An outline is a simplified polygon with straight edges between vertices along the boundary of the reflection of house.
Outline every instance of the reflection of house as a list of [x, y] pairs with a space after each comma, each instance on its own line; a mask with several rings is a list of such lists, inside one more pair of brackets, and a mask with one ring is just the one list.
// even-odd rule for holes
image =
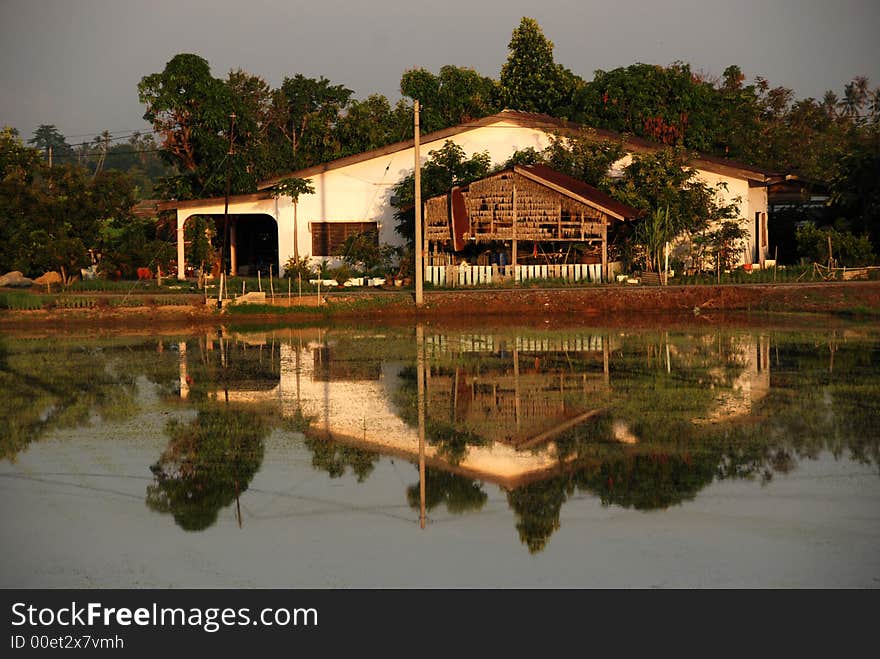
[[[329, 257], [338, 254], [338, 248], [349, 234], [375, 229], [382, 243], [399, 244], [402, 238], [395, 233], [394, 210], [389, 201], [393, 187], [413, 170], [414, 156], [412, 140], [339, 159], [290, 174], [311, 181], [315, 194], [303, 195], [295, 204], [289, 196], [273, 197], [269, 189], [284, 177], [263, 182], [258, 193], [234, 196], [229, 199], [231, 263], [241, 267], [258, 265], [245, 259], [271, 259], [277, 273], [290, 256]], [[580, 135], [598, 142], [621, 142], [629, 154], [652, 153], [663, 145], [606, 131], [592, 129], [543, 115], [506, 111], [422, 136], [422, 160], [427, 161], [431, 150], [440, 148], [446, 140], [454, 141], [468, 156], [486, 151], [494, 164], [504, 163], [515, 151], [530, 148], [540, 151], [549, 145], [553, 135]], [[772, 176], [764, 170], [723, 159], [699, 155], [689, 161], [700, 180], [712, 186], [723, 183], [727, 188], [719, 192], [720, 203], [736, 205], [739, 217], [749, 220], [749, 244], [752, 250], [766, 250], [766, 244], [756, 232], [756, 217], [758, 234], [766, 223], [767, 203], [766, 186]], [[179, 277], [183, 278], [184, 224], [188, 218], [198, 215], [224, 216], [224, 198], [165, 202], [159, 209], [177, 211]], [[611, 168], [616, 171], [629, 162], [631, 154]]]
[[[608, 337], [584, 335], [550, 338], [517, 337], [509, 343], [490, 336], [464, 335], [436, 335], [428, 338], [429, 355], [433, 358], [427, 372], [427, 417], [493, 442], [501, 442], [522, 449], [538, 446], [597, 415], [606, 403], [609, 392], [608, 357], [611, 350]], [[468, 355], [479, 352], [484, 359], [470, 367], [462, 364], [461, 354]]]
[[[576, 335], [553, 339], [516, 338], [508, 344], [490, 336], [478, 337], [435, 335], [426, 338], [429, 363], [464, 350], [497, 346], [498, 354], [505, 365], [492, 375], [484, 369], [484, 376], [462, 375], [471, 392], [486, 392], [494, 384], [499, 407], [485, 415], [477, 411], [487, 400], [481, 395], [475, 398], [465, 421], [490, 443], [485, 446], [469, 446], [463, 459], [455, 466], [439, 455], [437, 446], [426, 446], [428, 464], [510, 487], [526, 482], [559, 467], [552, 438], [591, 416], [593, 393], [607, 387], [607, 341], [600, 336]], [[285, 417], [291, 417], [299, 410], [313, 419], [312, 430], [318, 435], [414, 460], [418, 455], [418, 430], [401, 419], [401, 411], [394, 404], [394, 393], [407, 385], [400, 375], [406, 364], [366, 358], [351, 360], [334, 357], [334, 340], [302, 335], [286, 340], [274, 339], [275, 351], [266, 350], [266, 356], [278, 354], [276, 384], [271, 387], [237, 386], [234, 380], [212, 394], [217, 400], [273, 406]], [[564, 374], [560, 368], [536, 373], [535, 360], [549, 361], [555, 351], [572, 359], [587, 355], [591, 363], [590, 373]], [[444, 387], [448, 381], [436, 367], [428, 378], [428, 418], [438, 418], [446, 413]], [[181, 343], [181, 397], [188, 395], [186, 345]], [[216, 349], [223, 359], [224, 351], [222, 340]], [[471, 394], [462, 393], [459, 405]], [[255, 341], [268, 341], [262, 334]], [[232, 342], [246, 337], [235, 335]], [[517, 450], [534, 447], [542, 450]]]
[[[611, 337], [573, 332], [567, 335], [501, 336], [489, 334], [441, 333], [425, 336], [425, 393], [427, 422], [439, 433], [454, 432], [477, 438], [484, 445], [468, 445], [462, 460], [453, 465], [438, 447], [429, 442], [425, 454], [430, 465], [511, 487], [544, 477], [559, 467], [555, 440], [581, 424], [587, 424], [615, 406], [608, 367], [611, 353], [620, 348]], [[285, 336], [253, 335], [248, 346], [247, 335], [220, 339], [214, 354], [220, 360], [247, 355], [251, 368], [231, 366], [226, 388], [217, 388], [212, 395], [218, 400], [271, 406], [287, 418], [299, 411], [313, 419], [311, 431], [323, 437], [414, 460], [418, 457], [419, 433], [396, 403], [401, 392], [416, 398], [415, 384], [405, 374], [412, 361], [391, 362], [347, 349], [337, 350], [337, 341], [317, 333], [292, 331]], [[714, 356], [730, 364], [709, 369], [715, 393], [712, 409], [693, 423], [720, 422], [751, 413], [753, 405], [769, 391], [769, 337], [734, 336], [726, 353]], [[611, 418], [610, 438], [624, 445], [640, 442], [622, 419]], [[186, 344], [181, 344], [181, 397], [186, 397], [189, 388]], [[667, 352], [666, 370], [676, 369]], [[229, 350], [229, 343], [238, 343], [239, 349]], [[258, 366], [264, 375], [254, 380]]]
[[[762, 335], [756, 338], [749, 336], [735, 346], [735, 352], [731, 358], [743, 369], [729, 386], [725, 385], [718, 387], [713, 406], [705, 418], [694, 419], [694, 423], [721, 422], [749, 415], [753, 410], [753, 406], [767, 395], [770, 389], [770, 342], [769, 337]], [[723, 378], [724, 370], [720, 367], [713, 370], [713, 375], [720, 379]]]

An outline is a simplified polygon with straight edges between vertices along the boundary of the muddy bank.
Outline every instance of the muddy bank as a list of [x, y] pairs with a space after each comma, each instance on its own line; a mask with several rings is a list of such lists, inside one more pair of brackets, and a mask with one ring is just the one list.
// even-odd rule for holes
[[284, 302], [272, 307], [254, 307], [249, 312], [218, 310], [214, 304], [123, 308], [62, 309], [0, 312], [0, 327], [13, 328], [87, 325], [110, 329], [114, 327], [141, 327], [159, 332], [164, 328], [226, 324], [273, 323], [320, 323], [331, 321], [381, 320], [387, 322], [411, 322], [415, 319], [475, 323], [494, 323], [506, 318], [513, 322], [537, 321], [640, 324], [650, 318], [689, 323], [696, 318], [749, 314], [853, 314], [880, 319], [880, 281], [750, 285], [649, 287], [602, 286], [573, 289], [506, 289], [426, 291], [424, 308], [416, 309], [412, 292], [386, 292], [331, 294], [321, 308], [288, 308]]

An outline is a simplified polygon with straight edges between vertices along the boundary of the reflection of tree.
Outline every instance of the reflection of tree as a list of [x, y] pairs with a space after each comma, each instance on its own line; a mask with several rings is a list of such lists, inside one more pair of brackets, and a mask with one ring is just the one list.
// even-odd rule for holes
[[317, 469], [327, 472], [331, 478], [337, 478], [343, 476], [349, 467], [356, 476], [359, 483], [363, 482], [370, 474], [379, 458], [379, 453], [336, 443], [327, 439], [307, 437], [304, 442], [312, 453], [312, 465]]
[[623, 455], [616, 459], [605, 461], [594, 467], [581, 469], [572, 476], [573, 483], [580, 490], [585, 490], [599, 496], [603, 505], [615, 504], [622, 507], [643, 510], [663, 509], [693, 499], [699, 491], [712, 482], [715, 476], [719, 458], [717, 452], [692, 454], [642, 453]]
[[[441, 504], [445, 504], [448, 511], [453, 514], [461, 514], [469, 512], [476, 512], [482, 509], [488, 499], [488, 495], [483, 491], [481, 483], [471, 479], [449, 472], [436, 469], [425, 469], [425, 477], [426, 509], [430, 511]], [[418, 483], [407, 487], [407, 499], [410, 506], [414, 509], [420, 509], [420, 488]]]
[[527, 545], [530, 553], [538, 553], [544, 549], [550, 537], [559, 527], [559, 516], [562, 505], [571, 491], [570, 479], [566, 476], [560, 476], [525, 485], [509, 492], [507, 496], [509, 505], [518, 517], [517, 528], [521, 541]]
[[137, 376], [142, 374], [162, 388], [175, 377], [176, 363], [157, 358], [157, 342], [117, 340], [77, 342], [63, 340], [43, 341], [10, 340], [0, 341], [0, 435], [0, 458], [11, 460], [32, 441], [36, 441], [52, 430], [87, 426], [96, 415], [105, 421], [126, 419], [136, 412]]
[[158, 512], [171, 513], [179, 526], [186, 530], [204, 530], [215, 522], [220, 509], [231, 504], [246, 489], [262, 463], [264, 451], [263, 440], [269, 430], [266, 424], [256, 413], [235, 409], [200, 409], [196, 420], [185, 424], [175, 420], [169, 422], [166, 431], [170, 438], [169, 445], [156, 464], [151, 467], [157, 480], [147, 488], [146, 501], [149, 508]]
[[[457, 465], [466, 457], [468, 446], [482, 446], [487, 444], [487, 440], [471, 432], [458, 429], [454, 425], [433, 419], [429, 415], [425, 422], [425, 437], [427, 442], [438, 449], [438, 455], [444, 458], [452, 465]], [[417, 378], [415, 367], [404, 367], [400, 372], [401, 385], [394, 393], [394, 402], [398, 409], [400, 417], [407, 425], [418, 428], [418, 411]]]

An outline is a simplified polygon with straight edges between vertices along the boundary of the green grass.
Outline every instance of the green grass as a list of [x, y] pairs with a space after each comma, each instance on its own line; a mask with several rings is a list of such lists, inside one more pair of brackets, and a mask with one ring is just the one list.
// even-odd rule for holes
[[50, 296], [38, 295], [23, 291], [0, 292], [0, 309], [15, 310], [34, 310], [41, 309], [51, 299]]

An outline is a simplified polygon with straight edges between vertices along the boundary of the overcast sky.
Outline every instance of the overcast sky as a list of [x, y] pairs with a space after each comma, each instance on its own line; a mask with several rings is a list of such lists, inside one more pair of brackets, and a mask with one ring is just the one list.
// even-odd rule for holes
[[135, 86], [144, 75], [160, 71], [177, 52], [197, 53], [210, 62], [214, 76], [224, 77], [231, 68], [241, 68], [278, 86], [285, 75], [323, 76], [352, 88], [359, 99], [377, 91], [396, 101], [402, 71], [423, 66], [435, 72], [445, 63], [471, 67], [497, 79], [511, 34], [523, 15], [535, 18], [555, 45], [555, 60], [590, 81], [594, 71], [644, 62], [666, 65], [677, 60], [689, 62], [694, 70], [718, 76], [728, 64], [738, 64], [749, 79], [763, 74], [772, 84], [793, 87], [797, 97], [820, 97], [827, 88], [842, 94], [844, 85], [855, 75], [869, 76], [872, 88], [880, 84], [880, 3], [876, 0], [555, 0], [522, 1], [438, 0], [425, 4], [415, 0], [247, 0], [0, 0], [0, 125], [13, 125], [27, 139], [38, 124], [55, 124], [74, 144], [107, 129], [116, 134], [146, 128]]

